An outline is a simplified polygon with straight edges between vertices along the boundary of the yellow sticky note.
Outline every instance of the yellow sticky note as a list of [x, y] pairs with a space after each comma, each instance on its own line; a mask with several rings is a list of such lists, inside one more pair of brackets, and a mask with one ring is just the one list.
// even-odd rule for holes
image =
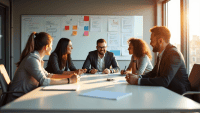
[[75, 36], [77, 35], [77, 31], [72, 31], [72, 35]]
[[73, 25], [73, 30], [77, 30], [77, 25]]
[[89, 36], [89, 31], [84, 31], [84, 36]]

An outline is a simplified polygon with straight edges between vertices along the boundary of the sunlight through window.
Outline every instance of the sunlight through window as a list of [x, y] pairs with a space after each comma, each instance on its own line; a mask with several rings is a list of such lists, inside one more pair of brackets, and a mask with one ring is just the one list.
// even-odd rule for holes
[[181, 37], [180, 32], [180, 0], [172, 0], [168, 2], [167, 5], [168, 5], [167, 12], [168, 12], [166, 18], [167, 16], [167, 24], [168, 22], [167, 26], [171, 33], [171, 36], [170, 43], [177, 47], [177, 48], [180, 52], [180, 41]]
[[200, 6], [200, 0], [189, 0], [189, 72], [190, 72], [192, 68], [195, 63], [200, 63], [200, 12], [199, 14], [200, 10], [199, 4]]

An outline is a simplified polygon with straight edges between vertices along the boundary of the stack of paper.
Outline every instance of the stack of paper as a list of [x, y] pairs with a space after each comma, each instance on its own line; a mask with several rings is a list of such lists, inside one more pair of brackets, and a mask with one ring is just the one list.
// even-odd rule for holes
[[132, 93], [126, 93], [118, 92], [104, 91], [99, 90], [95, 90], [93, 91], [81, 94], [78, 95], [83, 96], [85, 96], [98, 98], [107, 99], [117, 100], [127, 96], [132, 95]]
[[59, 91], [75, 91], [79, 89], [79, 85], [73, 84], [67, 84], [63, 85], [53, 85], [44, 87], [42, 90], [49, 91], [54, 91], [52, 90]]

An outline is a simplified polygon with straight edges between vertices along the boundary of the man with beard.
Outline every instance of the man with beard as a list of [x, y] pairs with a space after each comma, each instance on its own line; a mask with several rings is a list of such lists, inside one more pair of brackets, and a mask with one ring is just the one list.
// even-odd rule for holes
[[[112, 52], [106, 51], [107, 47], [107, 44], [105, 40], [103, 39], [99, 39], [97, 40], [97, 44], [96, 48], [97, 50], [89, 52], [89, 53], [83, 65], [82, 69], [87, 69], [87, 73], [95, 74], [97, 71], [100, 72], [107, 74], [112, 73], [119, 72], [119, 70], [120, 70], [116, 59], [115, 58], [114, 54]], [[90, 67], [91, 64], [91, 69]], [[112, 69], [111, 67], [112, 64]]]
[[149, 72], [144, 75], [139, 75], [127, 74], [125, 78], [129, 84], [136, 85], [155, 86], [162, 86], [171, 90], [179, 94], [183, 94], [185, 92], [190, 90], [191, 88], [190, 82], [189, 82], [184, 59], [180, 51], [177, 50], [177, 48], [169, 43], [171, 35], [170, 32], [167, 27], [161, 26], [156, 26], [150, 29], [151, 35], [151, 40], [150, 44], [153, 48], [153, 52], [157, 52], [159, 53], [158, 55], [157, 62], [155, 66], [152, 71]]

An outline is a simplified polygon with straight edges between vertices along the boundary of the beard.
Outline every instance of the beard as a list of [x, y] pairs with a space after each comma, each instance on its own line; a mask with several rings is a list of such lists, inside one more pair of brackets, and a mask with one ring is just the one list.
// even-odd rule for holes
[[153, 47], [153, 52], [159, 52], [161, 47], [160, 46], [157, 41], [156, 46]]
[[104, 55], [106, 51], [107, 50], [101, 50], [97, 52], [101, 55]]

